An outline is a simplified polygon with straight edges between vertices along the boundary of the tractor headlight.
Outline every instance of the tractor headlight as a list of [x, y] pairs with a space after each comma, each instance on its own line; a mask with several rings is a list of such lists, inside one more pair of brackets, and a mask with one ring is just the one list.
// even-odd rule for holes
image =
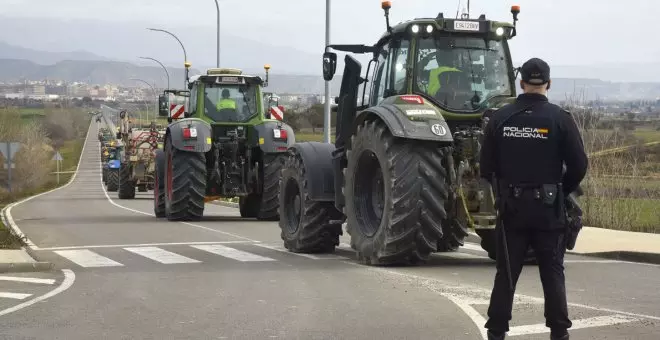
[[500, 27], [498, 27], [495, 32], [497, 36], [502, 36], [504, 33], [504, 28]]
[[427, 25], [426, 28], [426, 32], [428, 33], [432, 33], [433, 31], [433, 26], [431, 25]]
[[416, 25], [416, 24], [412, 26], [411, 29], [412, 33], [417, 34], [419, 31], [419, 25]]

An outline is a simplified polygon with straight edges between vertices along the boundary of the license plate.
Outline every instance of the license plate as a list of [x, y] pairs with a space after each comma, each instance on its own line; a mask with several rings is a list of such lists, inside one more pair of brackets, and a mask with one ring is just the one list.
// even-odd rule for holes
[[479, 31], [480, 29], [480, 24], [479, 22], [459, 21], [454, 21], [454, 28], [455, 30], [466, 31]]

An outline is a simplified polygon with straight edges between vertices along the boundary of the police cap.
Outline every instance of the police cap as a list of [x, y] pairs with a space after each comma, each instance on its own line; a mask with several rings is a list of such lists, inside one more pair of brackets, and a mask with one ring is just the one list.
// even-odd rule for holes
[[521, 68], [521, 72], [522, 80], [527, 83], [533, 85], [542, 85], [548, 83], [550, 79], [550, 67], [546, 62], [541, 59], [537, 58], [532, 58], [523, 64]]

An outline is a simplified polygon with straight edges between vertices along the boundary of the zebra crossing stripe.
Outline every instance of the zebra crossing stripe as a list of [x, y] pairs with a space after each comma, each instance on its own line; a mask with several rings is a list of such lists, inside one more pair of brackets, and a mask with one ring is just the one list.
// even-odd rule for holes
[[8, 298], [13, 299], [22, 300], [32, 295], [33, 294], [16, 293], [4, 292], [0, 292], [0, 298]]
[[192, 245], [191, 247], [198, 249], [235, 260], [243, 262], [268, 261], [277, 261], [274, 259], [242, 251], [232, 248], [220, 245]]
[[113, 260], [102, 256], [96, 253], [86, 249], [80, 250], [65, 250], [55, 251], [53, 252], [77, 264], [82, 267], [109, 267], [122, 266], [124, 265]]
[[313, 254], [297, 253], [291, 252], [287, 249], [281, 245], [275, 246], [276, 245], [258, 244], [254, 244], [252, 245], [262, 247], [264, 248], [299, 256], [304, 257], [315, 260], [348, 260], [348, 258], [334, 254], [328, 253], [330, 254]]
[[128, 251], [145, 257], [160, 263], [167, 264], [196, 263], [202, 263], [200, 261], [177, 254], [157, 247], [131, 247], [129, 248], [122, 248]]

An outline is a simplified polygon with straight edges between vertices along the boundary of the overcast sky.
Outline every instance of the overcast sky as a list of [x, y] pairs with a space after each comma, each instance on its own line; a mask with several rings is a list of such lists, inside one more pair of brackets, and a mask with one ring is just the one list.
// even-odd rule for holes
[[[657, 38], [657, 17], [660, 13], [660, 0], [520, 0], [516, 2], [496, 0], [471, 0], [472, 13], [475, 17], [484, 12], [489, 18], [511, 21], [510, 6], [517, 3], [521, 8], [518, 35], [511, 43], [515, 60], [523, 60], [538, 55], [553, 64], [572, 65], [588, 65], [608, 63], [660, 62], [660, 45]], [[215, 27], [216, 17], [214, 0], [2, 0], [0, 14], [12, 17], [32, 17], [95, 19], [120, 23], [128, 21], [163, 27], [196, 26]], [[220, 0], [222, 33], [295, 48], [313, 53], [322, 53], [324, 41], [325, 0]], [[384, 19], [379, 0], [332, 0], [332, 43], [374, 43], [384, 30]], [[439, 11], [455, 17], [459, 2], [435, 0], [392, 0], [391, 19], [395, 23], [415, 17], [435, 17]], [[215, 55], [206, 55], [195, 58], [205, 64], [214, 64]], [[188, 38], [215, 44], [215, 35]], [[82, 40], [78, 49], [86, 49]], [[460, 7], [465, 7], [467, 1], [463, 0]], [[193, 49], [188, 55], [196, 55]]]

